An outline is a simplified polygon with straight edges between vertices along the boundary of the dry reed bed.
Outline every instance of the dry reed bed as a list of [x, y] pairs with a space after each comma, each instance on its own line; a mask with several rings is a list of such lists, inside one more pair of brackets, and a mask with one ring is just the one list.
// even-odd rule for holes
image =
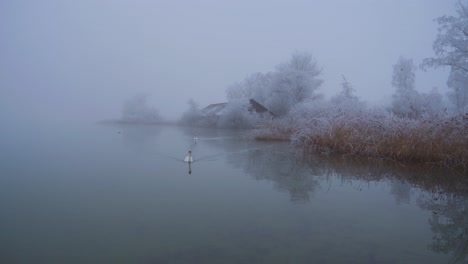
[[291, 135], [295, 133], [297, 129], [289, 125], [289, 122], [285, 122], [285, 120], [268, 120], [261, 125], [261, 128], [257, 129], [254, 134], [255, 139], [261, 141], [290, 141]]
[[454, 168], [459, 168], [468, 171], [468, 113], [450, 117], [434, 117], [430, 119], [415, 120], [400, 118], [388, 114], [365, 112], [352, 113], [336, 112], [332, 114], [314, 114], [293, 119], [272, 122], [265, 124], [263, 129], [257, 131], [256, 138], [260, 140], [269, 140], [290, 139], [294, 145], [302, 147], [308, 151], [322, 153], [339, 153], [349, 155], [388, 159], [405, 162], [409, 161], [416, 162], [432, 163]]
[[359, 159], [347, 158], [340, 155], [330, 155], [323, 158], [313, 157], [316, 155], [310, 155], [312, 160], [320, 160], [313, 165], [317, 167], [327, 167], [331, 173], [340, 177], [344, 178], [348, 177], [366, 181], [380, 181], [384, 179], [397, 179], [402, 182], [407, 182], [414, 186], [435, 194], [446, 193], [461, 195], [466, 196], [468, 193], [468, 178], [460, 179], [460, 174], [452, 170], [448, 170], [442, 167], [426, 166], [420, 166], [414, 163], [407, 163], [403, 166], [400, 164], [386, 160]]

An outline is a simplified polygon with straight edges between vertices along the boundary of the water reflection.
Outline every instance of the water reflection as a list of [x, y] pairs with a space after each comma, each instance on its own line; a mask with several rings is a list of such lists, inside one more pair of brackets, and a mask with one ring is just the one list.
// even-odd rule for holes
[[468, 193], [468, 178], [459, 172], [437, 167], [403, 164], [391, 161], [377, 160], [356, 159], [340, 156], [321, 156], [305, 155], [300, 151], [283, 142], [279, 143], [248, 141], [248, 131], [240, 131], [186, 128], [183, 132], [187, 135], [206, 135], [203, 144], [208, 144], [219, 149], [220, 153], [224, 153], [229, 164], [237, 168], [241, 168], [256, 180], [268, 180], [275, 183], [275, 188], [282, 191], [289, 191], [293, 201], [307, 201], [321, 182], [328, 182], [333, 178], [337, 178], [344, 183], [350, 183], [354, 180], [366, 182], [379, 182], [385, 180], [389, 182], [391, 191], [390, 192], [395, 198], [396, 204], [409, 204], [415, 187], [430, 192], [446, 192], [462, 194]]
[[[273, 181], [282, 189], [287, 189], [290, 193], [292, 201], [309, 201], [309, 194], [319, 187], [322, 180], [329, 181], [332, 177], [341, 179], [342, 183], [351, 184], [351, 180], [370, 182], [389, 181], [390, 187], [390, 194], [394, 196], [396, 205], [409, 204], [413, 193], [417, 193], [417, 203], [421, 208], [433, 212], [428, 221], [433, 232], [432, 243], [428, 246], [432, 251], [450, 255], [450, 263], [468, 263], [468, 201], [466, 180], [462, 180], [462, 176], [452, 171], [442, 169], [424, 168], [417, 166], [403, 165], [381, 162], [377, 163], [371, 162], [354, 162], [348, 159], [340, 158], [322, 158], [314, 157], [308, 162], [299, 162], [290, 156], [292, 160], [288, 159], [288, 155], [272, 155], [279, 165], [288, 164], [288, 170], [295, 173], [287, 174], [273, 173], [277, 170], [271, 170], [269, 174], [254, 170], [246, 165], [246, 172], [251, 173], [255, 179], [263, 178]], [[254, 154], [249, 158], [255, 158]], [[322, 175], [319, 179], [316, 175]]]
[[[379, 161], [357, 160], [338, 156], [338, 157], [305, 156], [300, 152], [291, 149], [287, 150], [280, 146], [280, 150], [274, 149], [250, 151], [246, 157], [231, 156], [226, 159], [236, 166], [242, 165], [245, 172], [258, 180], [268, 180], [274, 182], [277, 189], [290, 192], [292, 202], [301, 202], [308, 201], [315, 190], [322, 185], [324, 187], [334, 179], [338, 179], [341, 183], [350, 185], [357, 181], [357, 184], [387, 181], [390, 186], [390, 194], [394, 196], [397, 205], [410, 203], [412, 195], [419, 189], [430, 193], [450, 193], [464, 196], [468, 191], [468, 182], [458, 173], [447, 169], [426, 167], [415, 165], [403, 165], [390, 162]], [[358, 190], [363, 187], [359, 185]]]
[[[233, 139], [206, 142], [227, 153], [226, 161], [233, 166], [239, 168], [256, 180], [264, 180], [272, 182], [276, 190], [289, 193], [291, 203], [309, 203], [317, 190], [330, 188], [332, 181], [338, 180], [340, 184], [349, 185], [357, 185], [355, 189], [359, 191], [373, 183], [383, 183], [389, 185], [389, 193], [393, 196], [396, 205], [406, 205], [415, 200], [420, 208], [430, 211], [431, 215], [428, 220], [433, 234], [432, 241], [428, 247], [431, 251], [450, 255], [450, 263], [468, 263], [468, 183], [465, 177], [459, 173], [447, 169], [416, 165], [395, 163], [391, 161], [373, 160], [359, 160], [347, 158], [340, 156], [330, 157], [303, 155], [300, 151], [290, 148], [287, 144], [248, 142]], [[242, 150], [248, 150], [244, 153], [240, 154]]]
[[[193, 143], [193, 137], [198, 137], [199, 141], [194, 148], [194, 160], [200, 161], [215, 160], [217, 168], [222, 168], [224, 162], [234, 168], [239, 169], [257, 181], [271, 182], [275, 190], [288, 194], [291, 203], [305, 205], [316, 203], [315, 198], [330, 190], [335, 195], [343, 189], [359, 192], [379, 188], [388, 193], [397, 207], [418, 206], [429, 213], [428, 222], [432, 232], [432, 238], [426, 247], [434, 252], [449, 255], [451, 263], [467, 263], [468, 247], [468, 205], [467, 199], [468, 183], [465, 177], [447, 169], [396, 163], [391, 161], [358, 159], [347, 158], [342, 156], [316, 156], [306, 155], [286, 143], [259, 142], [248, 140], [248, 131], [237, 131], [187, 128], [182, 130], [181, 139], [177, 147], [181, 154], [185, 155], [186, 147]], [[243, 253], [238, 260], [244, 260], [245, 254], [258, 257], [259, 262], [272, 252], [266, 252], [277, 245], [258, 247], [259, 241], [268, 245], [268, 241], [283, 241], [280, 247], [287, 247], [290, 242], [283, 239], [287, 234], [279, 234], [277, 230], [260, 225], [249, 224], [227, 236], [235, 248], [240, 248]], [[174, 254], [161, 256], [162, 260], [171, 259], [175, 264], [180, 257], [190, 259], [222, 259], [231, 253], [220, 247], [218, 251], [199, 253], [208, 250], [204, 246], [184, 255], [179, 249]], [[126, 130], [123, 140], [136, 148], [146, 148], [158, 133]], [[309, 241], [310, 220], [304, 222], [303, 235], [297, 234], [299, 240]], [[382, 256], [371, 250], [368, 262], [372, 264], [375, 259], [382, 261]], [[344, 232], [351, 232], [355, 225], [351, 222], [343, 225]], [[185, 165], [189, 174], [200, 172], [196, 167], [194, 173], [190, 163]], [[197, 167], [205, 171], [207, 167], [196, 162]], [[246, 254], [251, 250], [264, 253], [260, 254]], [[226, 258], [226, 263], [236, 258]], [[368, 192], [365, 197], [373, 199]]]
[[450, 254], [451, 257], [449, 263], [468, 263], [468, 200], [466, 196], [449, 193], [426, 193], [419, 198], [418, 203], [420, 207], [433, 212], [429, 222], [433, 235], [433, 240], [429, 247], [432, 250], [439, 253]]
[[308, 164], [305, 160], [299, 159], [295, 153], [291, 151], [288, 143], [277, 143], [273, 145], [268, 143], [261, 143], [248, 140], [246, 135], [248, 131], [212, 130], [197, 129], [197, 132], [186, 128], [185, 132], [187, 136], [197, 133], [201, 135], [200, 140], [201, 144], [207, 144], [216, 147], [220, 153], [222, 153], [229, 164], [237, 168], [240, 168], [257, 180], [267, 180], [273, 182], [276, 190], [289, 193], [291, 202], [302, 203], [309, 201], [315, 189], [319, 187], [319, 178], [313, 176], [322, 175], [322, 171], [311, 171], [314, 167], [307, 166]]
[[[289, 193], [291, 202], [300, 203], [309, 201], [314, 192], [320, 185], [320, 178], [316, 177], [322, 173], [316, 167], [308, 165], [302, 160], [297, 158], [293, 152], [287, 152], [272, 148], [274, 149], [251, 151], [247, 153], [247, 157], [244, 161], [243, 167], [245, 172], [257, 180], [267, 180], [274, 183], [274, 188], [280, 191]], [[228, 157], [228, 161], [239, 164], [241, 162], [237, 157]]]
[[397, 205], [405, 204], [409, 204], [411, 199], [411, 186], [409, 183], [399, 180], [394, 180], [390, 182], [391, 188], [391, 194], [395, 196], [395, 201]]

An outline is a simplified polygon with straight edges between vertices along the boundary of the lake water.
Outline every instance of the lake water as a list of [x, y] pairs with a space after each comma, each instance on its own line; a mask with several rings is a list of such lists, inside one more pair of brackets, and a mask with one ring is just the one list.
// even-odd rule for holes
[[[19, 124], [2, 127], [0, 143], [0, 263], [275, 263], [468, 263], [468, 201], [462, 190], [466, 185], [450, 172], [375, 161], [355, 161], [330, 157], [304, 157], [286, 143], [252, 141], [245, 137], [246, 131], [234, 131], [182, 128], [167, 126], [145, 126], [92, 124], [56, 125]], [[192, 149], [195, 162], [190, 166], [182, 161], [187, 154], [188, 149]], [[193, 142], [194, 135], [199, 138], [198, 143]]]

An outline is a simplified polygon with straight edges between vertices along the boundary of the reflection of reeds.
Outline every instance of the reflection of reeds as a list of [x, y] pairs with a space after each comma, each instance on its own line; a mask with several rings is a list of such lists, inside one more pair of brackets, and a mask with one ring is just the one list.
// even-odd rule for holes
[[[237, 167], [243, 167], [245, 172], [257, 180], [264, 180], [271, 181], [276, 190], [289, 193], [291, 202], [296, 203], [306, 203], [313, 199], [314, 193], [320, 190], [329, 190], [333, 180], [337, 180], [360, 191], [373, 183], [389, 184], [396, 203], [410, 203], [412, 197], [416, 196], [416, 202], [422, 209], [430, 211], [429, 225], [433, 234], [429, 249], [450, 255], [450, 263], [465, 263], [468, 255], [468, 178], [459, 177], [461, 173], [441, 166], [423, 165], [416, 163], [407, 162], [403, 164], [390, 159], [370, 159], [337, 154], [319, 155], [283, 144], [271, 144], [272, 148], [249, 151], [247, 155], [237, 156], [228, 160]], [[260, 230], [248, 230], [248, 233], [257, 232], [257, 235], [263, 235], [264, 228]], [[239, 144], [227, 145], [228, 149], [237, 148]], [[343, 138], [350, 132], [344, 132]]]
[[273, 144], [277, 147], [246, 152], [246, 156], [237, 156], [231, 158], [232, 154], [228, 154], [228, 160], [237, 167], [243, 167], [245, 172], [257, 180], [267, 180], [273, 182], [276, 190], [289, 192], [293, 202], [307, 202], [318, 187], [326, 188], [334, 178], [349, 184], [354, 181], [358, 181], [364, 184], [375, 182], [388, 181], [411, 186], [433, 194], [447, 193], [464, 195], [468, 193], [468, 178], [461, 177], [459, 172], [439, 166], [423, 165], [416, 163], [408, 163], [402, 164], [388, 159], [368, 159], [337, 154], [323, 155], [317, 155], [291, 148], [284, 144], [279, 145]]
[[445, 193], [465, 195], [468, 193], [468, 179], [460, 179], [460, 174], [454, 171], [442, 167], [424, 166], [413, 163], [414, 164], [407, 163], [403, 165], [390, 160], [379, 160], [344, 157], [343, 155], [330, 155], [326, 157], [319, 157], [307, 155], [315, 165], [329, 168], [329, 173], [342, 178], [360, 180], [370, 182], [375, 181], [379, 181], [387, 179], [394, 181], [406, 182], [413, 186], [431, 193]]
[[267, 124], [263, 129], [257, 132], [256, 138], [263, 140], [273, 140], [289, 138], [295, 145], [303, 147], [306, 151], [322, 153], [340, 153], [349, 155], [389, 159], [397, 161], [431, 163], [455, 168], [468, 169], [468, 114], [449, 118], [443, 117], [430, 120], [423, 119], [419, 120], [402, 119], [391, 116], [373, 115], [368, 113], [360, 115], [349, 115], [343, 113], [328, 118], [318, 117], [311, 117], [299, 120], [302, 124], [294, 126], [281, 122]]
[[291, 136], [295, 131], [295, 129], [284, 122], [271, 120], [267, 122], [263, 123], [261, 128], [257, 129], [254, 136], [256, 140], [263, 141], [289, 141]]

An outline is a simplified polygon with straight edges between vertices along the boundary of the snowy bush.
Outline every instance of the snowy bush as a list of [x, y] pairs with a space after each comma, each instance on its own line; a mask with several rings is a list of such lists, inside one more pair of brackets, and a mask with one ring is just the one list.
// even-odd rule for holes
[[415, 72], [416, 68], [414, 64], [412, 59], [407, 59], [403, 57], [400, 57], [395, 65], [393, 65], [393, 71], [392, 86], [396, 88], [396, 90], [392, 98], [392, 112], [401, 117], [418, 118], [422, 115], [422, 105], [421, 98], [420, 94], [416, 91], [415, 86]]
[[195, 126], [199, 126], [202, 121], [203, 118], [201, 110], [200, 110], [198, 105], [193, 99], [189, 99], [187, 103], [188, 105], [188, 109], [183, 113], [181, 118], [179, 122], [180, 123], [184, 125]]
[[122, 114], [121, 119], [123, 122], [144, 123], [156, 123], [162, 120], [157, 109], [156, 109], [147, 105], [147, 99], [148, 95], [137, 95], [132, 98], [126, 101], [123, 106]]
[[456, 70], [452, 69], [448, 79], [447, 84], [451, 91], [447, 93], [447, 96], [453, 105], [456, 112], [463, 112], [465, 108], [468, 108], [468, 72], [466, 71]]
[[252, 128], [258, 123], [260, 118], [259, 115], [254, 112], [249, 111], [249, 102], [246, 100], [236, 100], [228, 103], [218, 121], [218, 127], [229, 128]]
[[265, 106], [272, 112], [279, 116], [285, 116], [294, 105], [321, 97], [316, 92], [323, 82], [320, 78], [321, 70], [314, 59], [311, 54], [304, 52], [294, 52], [289, 61], [281, 64], [277, 65], [275, 71], [264, 74], [262, 73], [256, 73], [248, 76], [242, 81], [229, 86], [226, 92], [229, 101], [244, 99], [254, 99]]

